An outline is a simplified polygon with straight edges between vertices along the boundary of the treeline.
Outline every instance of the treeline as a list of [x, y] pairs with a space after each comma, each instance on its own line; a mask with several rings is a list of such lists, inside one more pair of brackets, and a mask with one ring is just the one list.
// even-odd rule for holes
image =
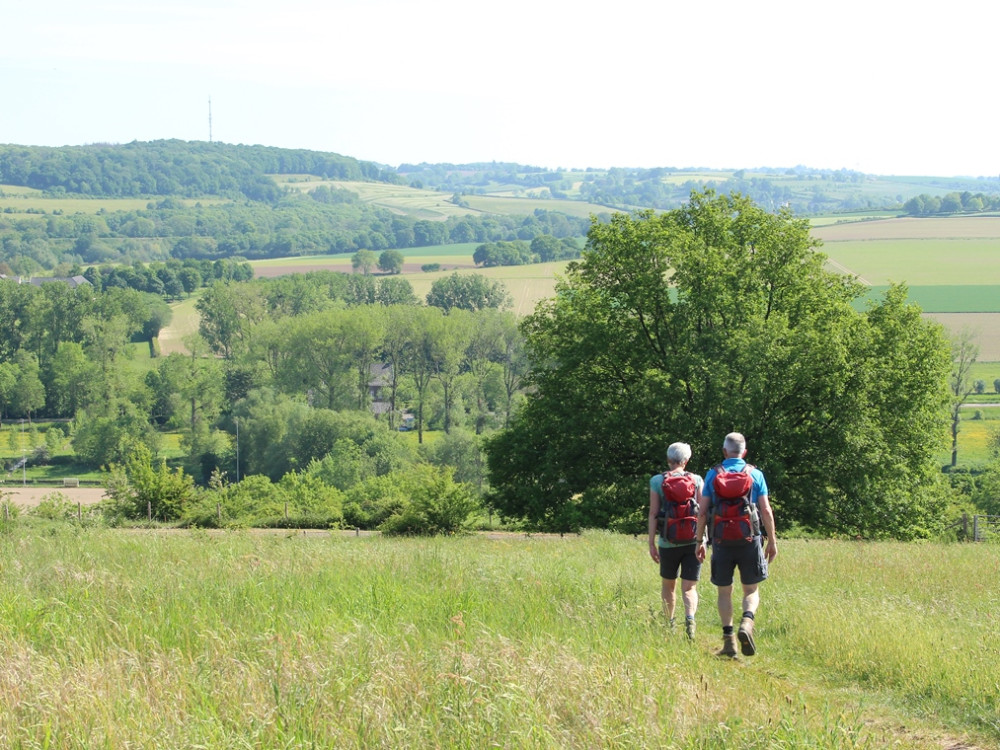
[[569, 237], [558, 239], [550, 235], [539, 235], [529, 243], [522, 240], [485, 243], [477, 247], [473, 253], [473, 259], [476, 264], [486, 267], [521, 265], [533, 263], [575, 259], [581, 256], [581, 247], [574, 238]]
[[929, 216], [966, 213], [976, 213], [1000, 211], [1000, 194], [971, 193], [969, 190], [961, 192], [951, 192], [943, 196], [933, 196], [924, 194], [914, 197], [904, 203], [904, 211], [911, 216]]
[[56, 195], [66, 193], [112, 197], [176, 196], [195, 197], [215, 195], [273, 202], [280, 197], [281, 191], [269, 174], [307, 174], [328, 179], [400, 182], [394, 171], [375, 164], [336, 154], [305, 150], [173, 140], [57, 147], [0, 145], [0, 183], [34, 188]]
[[182, 261], [176, 259], [161, 263], [126, 265], [110, 265], [92, 266], [82, 271], [77, 267], [71, 267], [69, 275], [82, 275], [100, 292], [112, 288], [125, 288], [156, 295], [169, 300], [177, 300], [217, 281], [247, 281], [253, 278], [253, 270], [249, 263], [237, 257], [213, 261], [189, 259]]
[[[244, 283], [216, 281], [199, 298], [200, 334], [186, 342], [192, 354], [163, 356], [144, 376], [123, 365], [129, 342], [147, 323], [150, 296], [128, 289], [75, 288], [54, 282], [39, 287], [0, 281], [0, 325], [13, 334], [0, 342], [0, 417], [35, 420], [41, 417], [71, 419], [69, 431], [77, 461], [92, 467], [126, 463], [139, 445], [151, 457], [158, 455], [162, 427], [181, 430], [186, 475], [203, 484], [220, 471], [231, 477], [261, 474], [276, 482], [288, 473], [327, 459], [327, 473], [345, 472], [358, 478], [384, 475], [397, 465], [391, 455], [380, 457], [379, 451], [401, 451], [394, 428], [412, 423], [421, 438], [426, 428], [482, 434], [505, 424], [517, 402], [528, 365], [514, 315], [498, 310], [507, 300], [489, 286], [455, 285], [458, 274], [438, 281], [427, 298], [441, 298], [442, 307], [422, 306], [406, 280], [321, 271]], [[54, 450], [50, 440], [34, 444], [33, 463], [43, 462]], [[329, 425], [349, 423], [354, 446], [336, 443], [346, 435]], [[477, 452], [471, 462], [482, 486], [482, 456]], [[465, 451], [479, 440], [466, 438]], [[366, 442], [382, 434], [377, 446]], [[346, 488], [346, 478], [332, 483]]]
[[187, 206], [172, 197], [151, 204], [144, 210], [18, 218], [0, 215], [0, 271], [26, 276], [70, 264], [128, 263], [192, 259], [217, 259], [237, 256], [252, 259], [320, 254], [352, 253], [360, 249], [379, 250], [456, 243], [530, 240], [542, 234], [559, 238], [579, 236], [586, 232], [587, 220], [541, 209], [527, 216], [467, 215], [436, 222], [404, 216], [359, 201], [353, 192], [321, 188], [309, 194], [288, 193], [274, 205], [252, 202]]
[[[705, 179], [704, 170], [666, 167], [648, 168], [621, 168], [556, 171], [509, 163], [473, 163], [460, 165], [448, 164], [403, 164], [397, 170], [411, 185], [455, 192], [460, 198], [464, 194], [483, 194], [504, 186], [519, 188], [532, 196], [557, 199], [577, 199], [625, 211], [641, 208], [668, 210], [684, 205], [693, 191], [711, 189], [720, 194], [739, 194], [750, 198], [772, 212], [786, 206], [798, 213], [809, 213], [886, 208], [885, 197], [872, 197], [862, 188], [867, 175], [851, 170], [823, 170], [800, 167], [772, 171], [763, 175], [748, 175], [744, 169], [712, 181]], [[789, 176], [815, 184], [808, 189], [794, 191], [777, 178]], [[858, 185], [857, 189], [845, 196], [844, 187]], [[675, 179], [694, 172], [690, 180]]]

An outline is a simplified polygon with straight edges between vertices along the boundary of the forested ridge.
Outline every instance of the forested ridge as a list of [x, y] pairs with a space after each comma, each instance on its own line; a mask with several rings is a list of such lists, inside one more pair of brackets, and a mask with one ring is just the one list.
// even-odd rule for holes
[[588, 221], [554, 211], [534, 210], [522, 215], [490, 214], [471, 211], [437, 220], [405, 215], [362, 201], [351, 191], [321, 184], [307, 191], [280, 189], [271, 175], [308, 175], [330, 180], [399, 182], [402, 178], [390, 169], [335, 154], [254, 146], [166, 141], [118, 146], [44, 147], [0, 146], [0, 184], [41, 190], [53, 199], [69, 196], [149, 198], [144, 208], [125, 210], [72, 211], [54, 199], [51, 207], [19, 213], [9, 206], [0, 217], [0, 272], [26, 276], [103, 263], [146, 263], [157, 261], [242, 257], [253, 259], [417, 247], [451, 243], [529, 241], [543, 234], [559, 238], [583, 236]]
[[169, 196], [201, 197], [210, 195], [243, 196], [252, 200], [276, 200], [281, 192], [268, 174], [306, 174], [329, 179], [401, 182], [394, 170], [375, 164], [336, 154], [299, 149], [171, 140], [115, 145], [107, 144], [55, 147], [0, 145], [0, 184], [18, 185], [56, 193], [64, 192], [95, 196], [128, 197]]

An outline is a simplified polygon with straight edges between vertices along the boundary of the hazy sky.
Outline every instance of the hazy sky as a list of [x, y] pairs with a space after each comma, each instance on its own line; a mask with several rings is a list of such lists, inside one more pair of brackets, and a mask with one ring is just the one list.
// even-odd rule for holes
[[546, 167], [656, 166], [734, 168], [807, 166], [901, 175], [1000, 175], [1000, 148], [997, 144], [996, 37], [1000, 8], [993, 0], [970, 0], [950, 6], [886, 0], [817, 3], [800, 0], [761, 1], [511, 0], [484, 2], [449, 0], [170, 0], [33, 0], [4, 7], [0, 55], [0, 143], [53, 146], [158, 139], [209, 140], [209, 100], [215, 141], [328, 151], [382, 163], [509, 161]]

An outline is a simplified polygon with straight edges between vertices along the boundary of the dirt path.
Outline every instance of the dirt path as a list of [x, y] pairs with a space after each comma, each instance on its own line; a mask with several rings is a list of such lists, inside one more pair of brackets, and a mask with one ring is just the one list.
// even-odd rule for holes
[[35, 507], [46, 496], [56, 492], [60, 493], [74, 503], [80, 503], [84, 505], [92, 505], [104, 498], [105, 489], [98, 487], [74, 488], [52, 487], [28, 487], [13, 485], [0, 485], [0, 491], [5, 499], [9, 497], [14, 504], [25, 507]]

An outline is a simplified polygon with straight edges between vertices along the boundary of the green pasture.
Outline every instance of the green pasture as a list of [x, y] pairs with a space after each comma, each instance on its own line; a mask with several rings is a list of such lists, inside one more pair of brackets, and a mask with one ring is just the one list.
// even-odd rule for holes
[[[138, 211], [145, 210], [151, 201], [155, 202], [156, 198], [91, 198], [75, 196], [69, 197], [48, 197], [41, 191], [25, 187], [0, 185], [0, 215], [15, 215], [21, 218], [42, 217], [54, 215], [87, 214], [95, 214], [99, 212], [130, 211]], [[209, 197], [198, 199], [178, 199], [183, 205], [192, 206], [199, 202], [203, 205], [229, 203], [227, 199]]]
[[[1000, 313], [1000, 284], [992, 285], [971, 285], [920, 285], [908, 286], [908, 300], [920, 306], [922, 311], [932, 313]], [[868, 288], [858, 304], [862, 307], [868, 302], [883, 298], [888, 286], [876, 285]]]
[[831, 266], [843, 272], [857, 275], [864, 283], [875, 285], [903, 282], [917, 286], [926, 285], [981, 285], [1000, 284], [1000, 239], [895, 239], [891, 240], [851, 240], [826, 243], [821, 249], [829, 258]]
[[[1000, 406], [985, 406], [979, 407], [971, 404], [962, 408], [960, 426], [958, 437], [958, 466], [971, 468], [980, 467], [993, 461], [994, 457], [990, 449], [991, 442], [1000, 429]], [[937, 463], [942, 465], [950, 464], [951, 458], [950, 431], [947, 443], [937, 455]], [[974, 418], [977, 412], [981, 413], [981, 418]]]
[[1000, 648], [994, 636], [1000, 593], [982, 574], [1000, 567], [1000, 544], [877, 543], [783, 540], [762, 591], [756, 631], [758, 655], [731, 660], [713, 655], [721, 644], [714, 589], [703, 574], [696, 640], [667, 629], [661, 612], [660, 580], [643, 538], [592, 532], [566, 538], [483, 535], [428, 539], [313, 533], [115, 531], [20, 516], [2, 525], [0, 561], [5, 583], [0, 605], [0, 747], [81, 749], [94, 747], [329, 748], [711, 748], [986, 748], [1000, 743], [996, 688], [1000, 681]]

